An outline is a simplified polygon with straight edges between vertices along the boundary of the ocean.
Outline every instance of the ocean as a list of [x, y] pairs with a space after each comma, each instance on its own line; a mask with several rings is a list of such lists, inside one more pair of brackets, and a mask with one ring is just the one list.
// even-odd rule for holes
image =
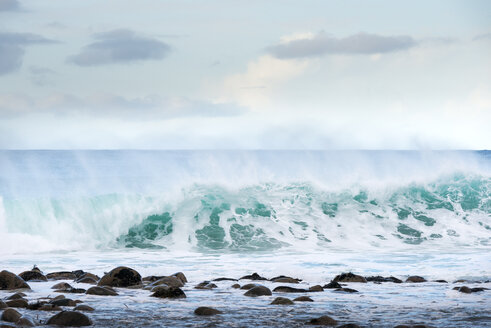
[[[0, 150], [0, 268], [19, 273], [36, 265], [45, 272], [83, 269], [100, 275], [119, 265], [131, 266], [143, 275], [162, 275], [183, 271], [190, 281], [184, 289], [188, 297], [179, 301], [164, 301], [148, 297], [148, 291], [122, 290], [122, 300], [87, 296], [84, 302], [99, 309], [91, 315], [95, 326], [106, 327], [142, 326], [149, 327], [169, 326], [300, 327], [312, 317], [328, 314], [342, 323], [353, 322], [365, 327], [393, 327], [398, 324], [423, 323], [438, 327], [489, 327], [491, 318], [488, 312], [491, 302], [490, 291], [466, 294], [453, 290], [455, 280], [466, 279], [469, 286], [491, 287], [491, 151], [239, 151], [49, 150]], [[287, 307], [269, 305], [272, 299], [246, 298], [240, 290], [230, 289], [230, 281], [219, 282], [217, 292], [197, 290], [192, 287], [202, 281], [224, 276], [236, 278], [255, 272], [267, 277], [286, 275], [301, 278], [305, 286], [327, 283], [338, 274], [349, 271], [366, 276], [396, 276], [403, 280], [412, 274], [424, 277], [428, 282], [420, 284], [349, 283], [359, 294], [322, 292], [311, 295], [315, 302]], [[223, 315], [203, 319], [192, 314], [193, 308], [203, 304], [221, 308]], [[33, 282], [33, 297], [45, 295], [51, 291], [45, 284]], [[0, 298], [9, 294], [0, 290]], [[445, 279], [445, 284], [432, 281]]]

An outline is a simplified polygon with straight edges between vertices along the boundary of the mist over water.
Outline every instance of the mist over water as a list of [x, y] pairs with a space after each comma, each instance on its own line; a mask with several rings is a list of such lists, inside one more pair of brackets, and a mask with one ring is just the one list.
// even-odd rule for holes
[[420, 247], [437, 249], [488, 248], [491, 239], [491, 156], [489, 151], [449, 151], [427, 152], [405, 151], [0, 151], [0, 216], [1, 252], [12, 254], [31, 252], [125, 249], [182, 250], [193, 252], [237, 252], [291, 250], [315, 251], [330, 250], [394, 250]]

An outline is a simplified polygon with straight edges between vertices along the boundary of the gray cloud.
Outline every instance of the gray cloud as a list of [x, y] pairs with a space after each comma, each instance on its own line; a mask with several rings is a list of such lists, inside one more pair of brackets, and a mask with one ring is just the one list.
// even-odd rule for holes
[[2, 75], [16, 71], [21, 67], [26, 45], [45, 44], [56, 43], [56, 42], [35, 34], [25, 33], [12, 33], [0, 32], [0, 75]]
[[373, 34], [361, 33], [342, 38], [336, 38], [326, 33], [322, 32], [317, 34], [314, 38], [306, 38], [278, 44], [266, 49], [276, 57], [282, 59], [294, 58], [313, 57], [328, 54], [370, 54], [385, 53], [407, 49], [418, 44], [411, 36], [382, 36]]
[[55, 71], [48, 68], [35, 66], [31, 66], [29, 70], [29, 71], [31, 75], [31, 80], [33, 84], [40, 86], [45, 86], [54, 85], [51, 78], [57, 74]]
[[481, 34], [474, 37], [473, 39], [474, 41], [485, 40], [491, 40], [491, 33], [484, 33], [486, 34]]
[[91, 66], [118, 63], [125, 63], [144, 60], [159, 60], [164, 58], [170, 51], [170, 46], [165, 43], [155, 39], [139, 36], [134, 32], [129, 30], [121, 29], [111, 31], [104, 33], [95, 34], [93, 37], [96, 41], [86, 46], [77, 54], [68, 58], [68, 61], [80, 66]]
[[18, 11], [21, 9], [20, 4], [17, 0], [0, 0], [0, 12], [5, 11]]

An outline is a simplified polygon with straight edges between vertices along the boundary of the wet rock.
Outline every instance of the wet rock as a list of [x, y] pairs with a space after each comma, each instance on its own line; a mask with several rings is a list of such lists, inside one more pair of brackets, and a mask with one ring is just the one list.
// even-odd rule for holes
[[176, 277], [172, 276], [165, 276], [149, 285], [152, 286], [152, 287], [164, 284], [171, 287], [183, 287], [184, 285], [182, 281]]
[[238, 281], [238, 279], [231, 278], [221, 277], [219, 278], [214, 279], [211, 281], [218, 281], [216, 282], [223, 281]]
[[22, 298], [20, 299], [16, 299], [5, 302], [6, 303], [8, 307], [15, 308], [27, 308], [28, 304], [28, 301]]
[[179, 298], [186, 298], [186, 296], [184, 292], [178, 287], [162, 286], [158, 286], [154, 292], [151, 296], [153, 297], [166, 298], [178, 299]]
[[369, 277], [365, 277], [365, 279], [369, 282], [389, 282], [398, 283], [402, 283], [402, 280], [392, 276], [388, 277], [376, 276], [371, 276]]
[[184, 284], [188, 282], [188, 281], [185, 275], [181, 272], [177, 272], [170, 276], [172, 276], [177, 278]]
[[283, 297], [278, 297], [274, 299], [270, 304], [275, 305], [293, 305], [294, 303], [293, 301], [287, 298]]
[[480, 292], [488, 289], [483, 287], [470, 288], [466, 286], [462, 286], [460, 287], [454, 287], [453, 290], [456, 290], [462, 293], [466, 293], [468, 294], [476, 292]]
[[108, 288], [97, 286], [96, 286], [89, 288], [86, 292], [86, 294], [90, 295], [107, 296], [115, 296], [120, 295], [116, 292]]
[[77, 279], [77, 276], [72, 272], [64, 271], [61, 271], [57, 272], [47, 273], [46, 278], [50, 280], [73, 280]]
[[354, 289], [343, 287], [345, 288], [339, 288], [334, 291], [338, 292], [342, 292], [353, 293], [357, 293], [358, 291]]
[[415, 283], [419, 283], [426, 282], [427, 280], [420, 276], [411, 276], [407, 278], [405, 282]]
[[61, 311], [62, 309], [61, 307], [56, 305], [50, 304], [45, 304], [43, 305], [36, 310], [43, 311]]
[[414, 325], [400, 325], [393, 327], [396, 328], [432, 328], [432, 326], [430, 326], [423, 324], [418, 324]]
[[51, 289], [62, 290], [68, 290], [74, 288], [71, 285], [65, 282], [61, 282], [52, 286]]
[[236, 283], [237, 284], [233, 284], [231, 287], [235, 289], [238, 289], [242, 287], [240, 285]]
[[339, 328], [362, 328], [359, 325], [351, 323], [347, 324], [344, 324], [340, 326], [336, 327]]
[[269, 280], [266, 278], [262, 277], [258, 274], [256, 273], [252, 273], [254, 274], [244, 276], [239, 279], [240, 280], [244, 279], [255, 280]]
[[74, 279], [79, 279], [81, 277], [85, 274], [87, 274], [82, 270], [76, 270], [71, 272], [77, 277]]
[[153, 276], [147, 276], [142, 278], [142, 281], [153, 282], [154, 282], [164, 277], [165, 276], [155, 276], [151, 275]]
[[442, 283], [449, 283], [445, 280], [436, 280], [433, 282]]
[[25, 293], [19, 292], [17, 293], [15, 293], [6, 298], [8, 300], [23, 299], [26, 295]]
[[204, 316], [208, 316], [212, 315], [221, 314], [222, 312], [216, 309], [209, 307], [199, 307], [195, 309], [194, 313], [195, 315]]
[[328, 316], [322, 316], [318, 318], [315, 318], [309, 321], [308, 324], [313, 325], [328, 325], [333, 326], [337, 324], [337, 321], [334, 319]]
[[274, 292], [291, 293], [305, 293], [310, 291], [306, 289], [304, 289], [296, 288], [287, 286], [279, 286], [273, 289]]
[[7, 308], [7, 307], [6, 303], [1, 300], [0, 301], [0, 309], [2, 309]]
[[9, 322], [15, 323], [16, 322], [20, 319], [22, 315], [16, 310], [12, 308], [8, 308], [4, 310], [1, 317], [0, 316], [0, 320], [4, 321]]
[[96, 285], [98, 280], [93, 279], [95, 278], [89, 277], [81, 277], [74, 282], [78, 283], [82, 283]]
[[346, 273], [343, 273], [339, 275], [336, 276], [333, 280], [333, 282], [355, 282], [366, 283], [367, 281], [363, 276], [357, 275], [350, 272]]
[[98, 283], [98, 286], [103, 286], [122, 287], [126, 287], [138, 285], [141, 285], [142, 283], [141, 275], [133, 269], [126, 267], [122, 266], [116, 268], [112, 270], [108, 273], [103, 276]]
[[323, 286], [324, 289], [333, 289], [342, 288], [342, 286], [337, 282], [331, 281], [331, 282]]
[[62, 299], [60, 299], [51, 301], [50, 304], [52, 304], [54, 306], [61, 306], [59, 307], [66, 306], [76, 306], [77, 304], [74, 300], [66, 298]]
[[27, 327], [33, 327], [35, 326], [33, 322], [29, 317], [25, 317], [23, 316], [16, 322], [16, 326]]
[[194, 287], [196, 289], [213, 289], [218, 287], [217, 285], [208, 281], [204, 281]]
[[314, 285], [313, 287], [312, 285], [309, 289], [310, 292], [321, 292], [325, 290], [319, 285]]
[[57, 296], [51, 299], [54, 300], [63, 299], [66, 297], [63, 295], [59, 295]]
[[74, 311], [63, 311], [51, 317], [46, 323], [49, 325], [70, 326], [76, 327], [93, 325], [92, 324], [91, 320], [84, 314], [80, 312]]
[[87, 305], [79, 305], [74, 308], [74, 311], [82, 311], [91, 312], [95, 310], [95, 309]]
[[99, 279], [100, 281], [100, 277], [94, 274], [89, 272], [86, 272], [80, 276], [76, 279], [76, 282], [80, 282], [80, 280], [82, 280], [86, 278], [90, 278], [96, 281], [96, 283]]
[[20, 277], [11, 272], [5, 270], [0, 272], [0, 290], [26, 289], [30, 289], [30, 286]]
[[248, 290], [254, 287], [259, 286], [260, 286], [259, 284], [251, 283], [247, 284], [246, 284], [239, 288], [243, 290]]
[[55, 290], [55, 292], [64, 293], [75, 293], [82, 294], [86, 293], [86, 290], [82, 288], [70, 288], [72, 289], [67, 289]]
[[303, 302], [313, 302], [313, 299], [309, 298], [311, 297], [305, 296], [300, 296], [296, 298], [292, 301]]
[[251, 297], [264, 296], [268, 296], [272, 295], [272, 293], [270, 289], [264, 286], [260, 285], [259, 285], [250, 289], [243, 295]]
[[270, 281], [277, 283], [289, 283], [296, 284], [302, 281], [301, 279], [289, 277], [287, 276], [276, 276], [278, 277], [271, 278]]
[[32, 271], [25, 271], [19, 274], [20, 277], [25, 281], [47, 281], [47, 279], [45, 275], [43, 275], [40, 271], [34, 270], [30, 270]]
[[42, 306], [48, 302], [42, 301], [36, 301], [38, 302], [29, 303], [27, 307], [27, 309], [32, 310], [37, 310]]

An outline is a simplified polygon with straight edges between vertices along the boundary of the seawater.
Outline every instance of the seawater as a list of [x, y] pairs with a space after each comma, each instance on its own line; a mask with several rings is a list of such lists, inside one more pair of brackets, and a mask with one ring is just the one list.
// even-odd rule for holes
[[[399, 323], [424, 322], [441, 327], [484, 327], [488, 324], [489, 292], [467, 295], [452, 290], [453, 284], [438, 284], [430, 280], [445, 279], [451, 282], [457, 279], [487, 281], [491, 279], [491, 151], [129, 151], [0, 151], [0, 268], [18, 273], [36, 264], [45, 272], [81, 269], [101, 274], [118, 265], [132, 266], [144, 275], [160, 275], [183, 271], [190, 281], [185, 290], [189, 297], [184, 301], [166, 301], [150, 299], [146, 291], [124, 290], [124, 301], [85, 296], [86, 302], [99, 308], [100, 312], [93, 314], [96, 326], [201, 326], [206, 323], [221, 326], [303, 326], [308, 318], [328, 314], [343, 322], [355, 322], [363, 326], [392, 327]], [[231, 282], [219, 282], [219, 292], [193, 290], [192, 285], [220, 276], [239, 277], [255, 271], [268, 278], [282, 274], [303, 278], [305, 286], [328, 283], [336, 274], [347, 271], [365, 275], [393, 275], [402, 279], [410, 275], [422, 275], [431, 282], [421, 284], [351, 284], [360, 294], [319, 293], [311, 295], [316, 302], [288, 307], [271, 307], [267, 299], [244, 299], [243, 292], [231, 289]], [[191, 313], [199, 304], [220, 307], [227, 314], [204, 322]], [[34, 293], [40, 297], [52, 292], [41, 284], [33, 283]], [[490, 287], [488, 282], [478, 286]]]

